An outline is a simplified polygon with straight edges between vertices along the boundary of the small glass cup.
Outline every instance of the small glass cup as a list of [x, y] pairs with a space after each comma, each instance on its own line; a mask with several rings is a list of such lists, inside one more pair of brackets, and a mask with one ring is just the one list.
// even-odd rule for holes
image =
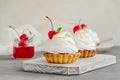
[[21, 47], [20, 42], [18, 39], [17, 38], [14, 42], [13, 49], [13, 57], [16, 59], [22, 59], [33, 58], [34, 56], [34, 46], [33, 46], [31, 41], [23, 42], [21, 42], [23, 45]]

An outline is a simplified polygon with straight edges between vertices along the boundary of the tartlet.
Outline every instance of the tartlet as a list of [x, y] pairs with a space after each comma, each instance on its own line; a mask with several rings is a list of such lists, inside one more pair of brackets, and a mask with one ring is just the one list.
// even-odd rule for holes
[[74, 39], [73, 41], [72, 36], [69, 32], [65, 31], [60, 31], [62, 32], [58, 33], [55, 35], [54, 36], [51, 40], [47, 40], [44, 45], [44, 52], [45, 50], [44, 55], [46, 59], [49, 63], [56, 63], [63, 64], [72, 63], [76, 61], [79, 57], [80, 55], [78, 51], [78, 49], [75, 44]]
[[74, 40], [73, 37], [70, 32], [66, 31], [61, 31], [61, 29], [63, 28], [59, 27], [56, 32], [54, 29], [53, 24], [51, 20], [47, 15], [46, 18], [48, 18], [50, 21], [52, 25], [52, 30], [48, 32], [48, 35], [49, 39], [45, 42], [44, 47], [44, 57], [46, 58], [47, 62], [51, 63], [64, 64], [72, 63], [76, 61], [77, 61], [78, 57], [79, 59], [80, 54], [78, 52], [78, 48], [77, 48]]
[[96, 43], [89, 32], [88, 34], [88, 31], [87, 31], [83, 28], [83, 24], [81, 25], [76, 25], [73, 29], [75, 42], [78, 48], [80, 55], [81, 53], [80, 58], [86, 58], [95, 56], [98, 50]]

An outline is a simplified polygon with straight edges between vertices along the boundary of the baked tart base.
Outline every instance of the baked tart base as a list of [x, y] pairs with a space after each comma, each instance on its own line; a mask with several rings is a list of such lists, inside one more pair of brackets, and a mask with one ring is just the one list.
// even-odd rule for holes
[[45, 59], [46, 57], [47, 62], [51, 63], [64, 64], [73, 63], [74, 62], [79, 58], [80, 54], [78, 53], [73, 54], [65, 53], [57, 53], [57, 54], [45, 52], [44, 55]]

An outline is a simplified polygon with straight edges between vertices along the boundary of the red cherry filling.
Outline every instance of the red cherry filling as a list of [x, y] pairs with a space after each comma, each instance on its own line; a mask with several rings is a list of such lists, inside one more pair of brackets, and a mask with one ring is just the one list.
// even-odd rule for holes
[[13, 54], [14, 58], [32, 58], [34, 55], [34, 47], [30, 46], [28, 47], [15, 47], [13, 48], [14, 52]]
[[87, 27], [85, 24], [81, 24], [81, 28], [83, 29]]
[[81, 27], [80, 25], [76, 25], [73, 29], [73, 31], [74, 33], [82, 28]]

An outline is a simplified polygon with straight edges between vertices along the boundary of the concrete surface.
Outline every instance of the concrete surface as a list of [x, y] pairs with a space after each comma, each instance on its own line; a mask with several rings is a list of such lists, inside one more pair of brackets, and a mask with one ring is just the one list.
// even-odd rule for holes
[[[0, 56], [0, 80], [120, 80], [120, 53], [119, 51], [120, 47], [114, 47], [112, 48], [107, 51], [102, 51], [98, 53], [109, 54], [111, 54], [117, 57], [117, 64], [113, 65], [103, 68], [93, 71], [80, 75], [67, 76], [63, 75], [48, 74], [36, 73], [28, 72], [24, 72], [22, 68], [22, 61], [24, 60], [15, 60], [11, 57], [13, 56]], [[36, 53], [35, 59], [36, 58], [40, 57], [43, 55], [38, 53], [40, 52]]]

